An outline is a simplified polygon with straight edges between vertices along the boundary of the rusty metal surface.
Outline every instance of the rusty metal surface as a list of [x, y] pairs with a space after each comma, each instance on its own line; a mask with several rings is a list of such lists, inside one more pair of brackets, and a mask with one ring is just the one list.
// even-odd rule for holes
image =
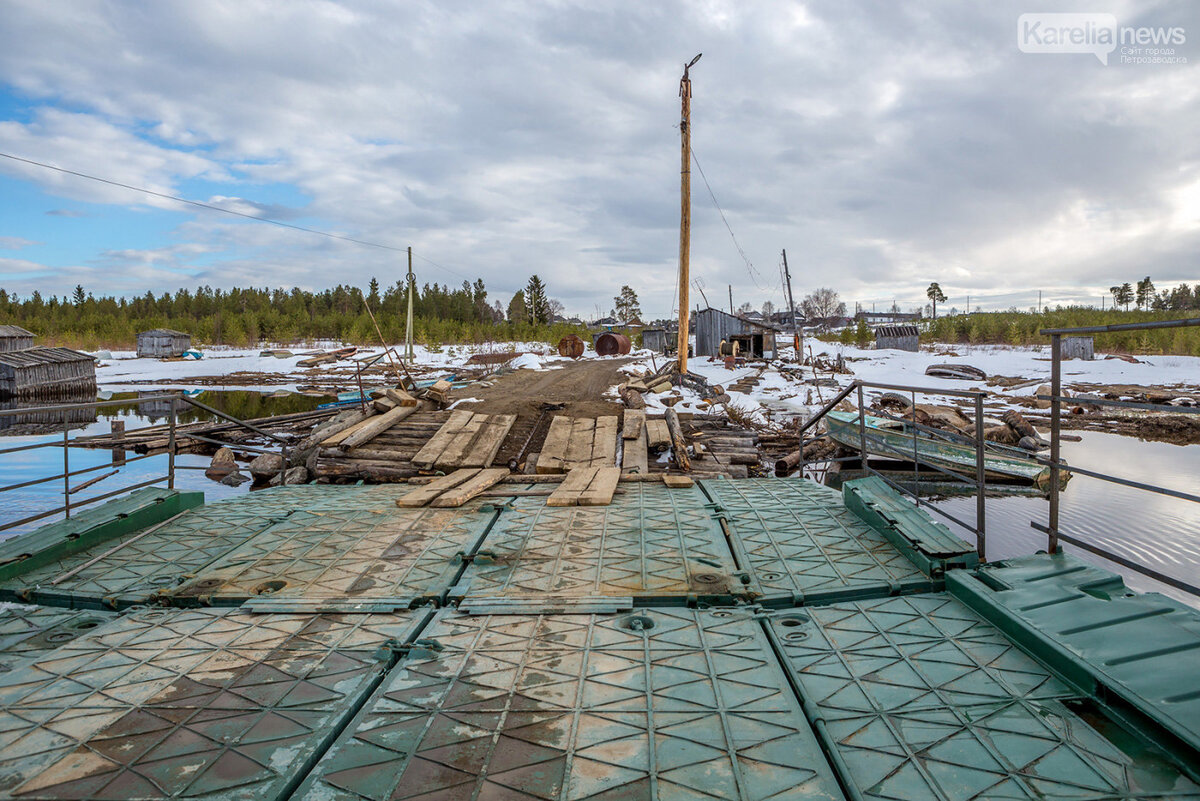
[[286, 601], [347, 601], [392, 600], [403, 606], [407, 600], [438, 597], [448, 588], [461, 568], [461, 555], [471, 552], [497, 515], [490, 504], [477, 500], [458, 509], [397, 509], [391, 493], [379, 493], [349, 509], [296, 512], [283, 521], [265, 529], [196, 573], [194, 578], [169, 593], [170, 601], [186, 605], [191, 601], [216, 605], [237, 604], [252, 598], [271, 596], [273, 609], [281, 609]]
[[604, 332], [595, 337], [594, 346], [596, 353], [601, 356], [625, 355], [629, 353], [632, 345], [631, 341], [627, 336], [611, 332]]
[[724, 537], [701, 492], [696, 488], [669, 490], [659, 483], [626, 483], [608, 506], [584, 507], [547, 507], [543, 497], [520, 497], [505, 508], [451, 597], [464, 597], [477, 606], [484, 599], [525, 599], [542, 602], [586, 597], [621, 597], [684, 601], [690, 596], [729, 599], [747, 593]]
[[775, 596], [793, 602], [810, 602], [841, 597], [890, 595], [895, 591], [928, 590], [934, 588], [926, 576], [877, 531], [844, 507], [839, 492], [813, 483], [791, 479], [766, 478], [742, 480], [706, 480], [701, 483], [727, 521], [731, 541], [742, 565], [753, 575], [756, 590], [766, 597]]
[[392, 657], [388, 645], [404, 642], [429, 613], [423, 612], [364, 616], [258, 615], [216, 610], [150, 610], [119, 617], [32, 662], [0, 675], [0, 797], [27, 799], [129, 799], [190, 798], [267, 800], [285, 797], [309, 759], [324, 751], [339, 726], [377, 685]]
[[652, 609], [617, 615], [518, 615], [470, 616], [444, 609], [420, 636], [430, 649], [412, 652], [390, 675], [296, 793], [304, 801], [344, 801], [364, 799], [543, 799], [547, 801], [697, 799], [798, 801], [802, 799], [842, 799], [841, 791], [756, 620], [745, 610]]
[[11, 604], [0, 605], [0, 672], [8, 672], [23, 660], [34, 659], [95, 628], [112, 617], [112, 613], [95, 611], [80, 611], [61, 608]]
[[557, 347], [559, 355], [568, 358], [577, 359], [581, 357], [585, 351], [585, 345], [582, 339], [576, 335], [569, 335], [560, 339]]

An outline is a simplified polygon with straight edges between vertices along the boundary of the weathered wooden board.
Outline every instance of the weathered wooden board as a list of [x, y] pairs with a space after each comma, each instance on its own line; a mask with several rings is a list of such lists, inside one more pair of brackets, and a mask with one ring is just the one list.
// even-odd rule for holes
[[459, 486], [445, 492], [431, 502], [430, 506], [439, 508], [460, 506], [490, 487], [500, 482], [509, 474], [509, 470], [505, 468], [493, 468], [480, 470], [471, 478]]
[[616, 466], [616, 442], [618, 435], [618, 419], [614, 416], [604, 416], [596, 419], [594, 431], [591, 464], [592, 466], [605, 467]]
[[670, 434], [665, 420], [661, 418], [646, 418], [645, 424], [648, 432], [648, 446], [649, 450], [656, 453], [667, 449], [670, 445]]
[[588, 489], [596, 475], [599, 467], [585, 467], [581, 466], [570, 470], [564, 479], [551, 494], [547, 501], [547, 506], [556, 507], [573, 506], [579, 503], [580, 494]]
[[580, 494], [578, 503], [582, 506], [605, 506], [611, 503], [615, 491], [620, 478], [620, 469], [616, 467], [604, 467], [598, 468], [595, 476], [585, 491]]
[[572, 419], [565, 416], [555, 416], [552, 420], [537, 462], [537, 473], [542, 474], [552, 474], [561, 473], [565, 470], [564, 463], [572, 429]]
[[372, 411], [371, 415], [348, 427], [344, 428], [321, 441], [320, 446], [329, 448], [334, 447], [340, 447], [342, 442], [358, 430], [372, 421], [376, 415]]
[[463, 461], [471, 451], [472, 445], [486, 424], [487, 416], [479, 414], [472, 414], [470, 418], [458, 431], [448, 443], [436, 460], [435, 467], [442, 470], [453, 469], [464, 466]]
[[463, 410], [457, 410], [451, 413], [450, 417], [418, 453], [412, 460], [414, 465], [425, 468], [432, 468], [438, 458], [461, 428], [468, 423], [473, 416], [471, 412]]
[[476, 415], [487, 418], [483, 429], [459, 464], [464, 467], [490, 467], [501, 446], [517, 419], [516, 415]]
[[624, 412], [622, 434], [622, 438], [626, 440], [632, 440], [640, 437], [644, 429], [646, 419], [644, 410], [635, 410], [631, 409]]
[[572, 423], [571, 435], [564, 460], [566, 469], [571, 469], [578, 466], [586, 466], [591, 464], [594, 441], [594, 435], [596, 420], [591, 418], [575, 418]]
[[370, 441], [380, 434], [398, 423], [416, 411], [417, 407], [397, 407], [383, 414], [368, 419], [354, 432], [342, 440], [341, 447], [348, 449], [357, 447]]
[[414, 508], [424, 506], [444, 492], [462, 484], [476, 475], [480, 470], [467, 468], [458, 470], [448, 475], [440, 477], [428, 484], [421, 486], [396, 500], [396, 506], [404, 508]]
[[685, 476], [664, 474], [662, 478], [664, 485], [670, 488], [688, 488], [694, 485], [693, 477]]
[[646, 474], [649, 469], [647, 442], [647, 433], [644, 425], [637, 438], [623, 441], [624, 448], [622, 456], [622, 472], [631, 473]]

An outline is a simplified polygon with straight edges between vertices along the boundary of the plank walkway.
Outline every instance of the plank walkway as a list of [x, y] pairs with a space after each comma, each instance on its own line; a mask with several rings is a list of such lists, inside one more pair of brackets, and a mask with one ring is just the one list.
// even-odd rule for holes
[[572, 418], [560, 415], [553, 418], [538, 459], [537, 470], [538, 474], [557, 474], [566, 473], [580, 467], [616, 467], [617, 443], [619, 435], [618, 420], [617, 416], [604, 416], [597, 418]]

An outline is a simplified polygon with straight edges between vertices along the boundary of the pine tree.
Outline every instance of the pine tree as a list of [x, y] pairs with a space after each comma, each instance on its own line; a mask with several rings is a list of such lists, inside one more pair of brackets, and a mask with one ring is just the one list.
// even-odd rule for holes
[[525, 294], [523, 290], [518, 290], [514, 295], [508, 306], [507, 315], [508, 322], [514, 324], [521, 324], [529, 321], [525, 298]]
[[936, 312], [937, 302], [945, 302], [947, 299], [937, 282], [932, 282], [928, 288], [926, 293], [932, 303], [932, 316], [935, 321], [937, 317]]
[[550, 319], [550, 311], [545, 286], [536, 274], [531, 276], [524, 291], [526, 311], [529, 321], [538, 325], [548, 323]]
[[73, 299], [75, 306], [80, 307], [82, 306], [86, 299], [86, 295], [84, 289], [81, 284], [77, 284], [74, 291]]
[[640, 319], [641, 313], [639, 300], [635, 291], [629, 285], [623, 285], [618, 296], [614, 298], [615, 306], [613, 315], [622, 321], [628, 321], [636, 317]]

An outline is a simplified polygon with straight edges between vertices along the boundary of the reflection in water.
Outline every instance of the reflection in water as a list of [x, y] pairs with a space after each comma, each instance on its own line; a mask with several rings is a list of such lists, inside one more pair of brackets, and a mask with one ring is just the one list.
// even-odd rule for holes
[[0, 402], [0, 411], [18, 411], [18, 414], [0, 414], [0, 436], [32, 435], [57, 433], [61, 434], [65, 425], [68, 430], [80, 429], [97, 420], [97, 411], [93, 408], [80, 408], [57, 411], [45, 411], [45, 407], [53, 405], [87, 403], [97, 400], [94, 393], [64, 395], [51, 401], [42, 401], [23, 399], [7, 399]]

